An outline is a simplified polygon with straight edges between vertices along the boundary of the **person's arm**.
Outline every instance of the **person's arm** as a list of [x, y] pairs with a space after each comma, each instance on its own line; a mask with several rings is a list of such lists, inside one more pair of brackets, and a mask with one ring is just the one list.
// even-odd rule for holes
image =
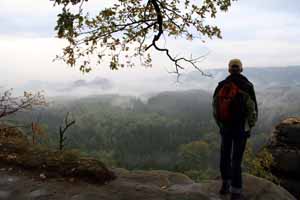
[[247, 122], [250, 129], [255, 126], [256, 120], [257, 122], [257, 118], [256, 105], [254, 100], [253, 102], [253, 99], [248, 95], [246, 95], [246, 122]]
[[257, 115], [255, 107], [255, 103], [251, 97], [248, 93], [244, 92], [243, 94], [244, 94], [246, 112], [245, 113], [245, 132], [247, 137], [250, 137], [251, 135], [251, 131], [253, 127], [254, 127], [257, 120]]
[[254, 104], [255, 107], [256, 115], [258, 115], [258, 108], [256, 96], [254, 88], [254, 87], [251, 83], [251, 87], [250, 94], [249, 94], [251, 98], [254, 102], [255, 106]]

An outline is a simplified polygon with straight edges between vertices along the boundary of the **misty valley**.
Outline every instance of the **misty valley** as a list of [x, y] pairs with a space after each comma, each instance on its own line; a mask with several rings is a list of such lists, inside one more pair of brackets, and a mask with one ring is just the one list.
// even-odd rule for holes
[[230, 200], [300, 200], [300, 50], [299, 41], [300, 29], [300, 0], [262, 0], [107, 0], [0, 0], [0, 66], [2, 74], [0, 81], [0, 200]]
[[[65, 114], [70, 113], [70, 117], [77, 122], [66, 132], [65, 149], [76, 149], [79, 154], [96, 157], [109, 166], [130, 169], [161, 169], [185, 173], [196, 180], [215, 178], [218, 174], [218, 168], [220, 144], [220, 136], [212, 115], [212, 87], [206, 90], [197, 88], [197, 86], [211, 81], [212, 85], [216, 83], [216, 78], [226, 76], [226, 70], [217, 70], [212, 72], [215, 78], [210, 79], [206, 77], [196, 76], [197, 72], [192, 72], [183, 78], [183, 82], [194, 84], [196, 89], [184, 89], [176, 91], [161, 91], [145, 95], [142, 97], [123, 94], [101, 94], [101, 84], [99, 94], [79, 97], [70, 97], [66, 96], [52, 97], [48, 99], [49, 105], [26, 113], [21, 112], [9, 117], [5, 121], [22, 127], [28, 137], [32, 138], [31, 123], [37, 123], [44, 133], [36, 136], [38, 143], [57, 150], [59, 143], [59, 127], [64, 121]], [[252, 132], [245, 156], [249, 157], [244, 166], [247, 170], [250, 166], [255, 153], [262, 149], [268, 140], [274, 126], [283, 119], [290, 116], [300, 116], [300, 87], [299, 83], [300, 67], [289, 67], [276, 70], [267, 68], [254, 69], [248, 70], [249, 78], [253, 76], [259, 107], [259, 119], [255, 128]], [[264, 71], [269, 71], [268, 76], [258, 76]], [[273, 78], [283, 72], [286, 74], [277, 79]], [[274, 79], [271, 83], [268, 79]]]

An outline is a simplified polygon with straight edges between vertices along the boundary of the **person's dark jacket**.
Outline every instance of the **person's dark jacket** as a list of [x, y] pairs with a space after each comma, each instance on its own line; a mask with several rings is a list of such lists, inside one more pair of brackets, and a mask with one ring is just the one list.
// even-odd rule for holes
[[225, 123], [225, 125], [217, 119], [216, 114], [216, 99], [217, 95], [220, 90], [224, 85], [225, 84], [229, 82], [232, 82], [237, 85], [240, 89], [242, 91], [245, 93], [246, 105], [246, 110], [248, 110], [248, 114], [244, 117], [249, 119], [244, 119], [243, 122], [242, 126], [248, 126], [248, 129], [251, 129], [254, 125], [257, 119], [258, 113], [258, 109], [256, 97], [253, 84], [244, 76], [241, 74], [231, 74], [224, 80], [220, 82], [215, 90], [213, 97], [214, 116], [217, 123], [220, 128], [221, 128], [227, 125]]

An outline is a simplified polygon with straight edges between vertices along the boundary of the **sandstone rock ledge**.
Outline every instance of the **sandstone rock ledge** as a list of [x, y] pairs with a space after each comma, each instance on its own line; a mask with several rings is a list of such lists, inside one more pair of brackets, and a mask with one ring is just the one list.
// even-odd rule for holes
[[[17, 173], [0, 171], [0, 199], [17, 200], [94, 200], [214, 200], [227, 199], [230, 197], [220, 197], [217, 192], [220, 186], [220, 181], [215, 180], [201, 183], [196, 183], [186, 176], [182, 174], [163, 171], [129, 171], [122, 169], [114, 169], [115, 173], [117, 174], [118, 178], [102, 186], [90, 184], [83, 182], [68, 182], [57, 179], [42, 180], [38, 178], [34, 178], [27, 175], [22, 175]], [[266, 180], [248, 175], [244, 176], [246, 200], [297, 200], [284, 189]]]

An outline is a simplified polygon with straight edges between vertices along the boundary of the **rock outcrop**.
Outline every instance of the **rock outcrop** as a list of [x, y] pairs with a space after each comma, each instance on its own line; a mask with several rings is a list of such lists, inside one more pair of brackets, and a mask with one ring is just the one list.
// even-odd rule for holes
[[[15, 200], [67, 200], [140, 200], [209, 200], [224, 200], [229, 198], [229, 196], [222, 197], [218, 195], [218, 190], [220, 186], [221, 182], [217, 180], [208, 181], [201, 183], [196, 183], [186, 176], [182, 174], [165, 171], [129, 171], [122, 169], [114, 169], [115, 173], [119, 177], [105, 185], [94, 185], [79, 181], [71, 182], [54, 179], [42, 179], [39, 177], [30, 177], [30, 175], [23, 175], [12, 171], [10, 172], [0, 171], [0, 199]], [[244, 175], [245, 189], [245, 194], [246, 200], [296, 200], [291, 194], [284, 189], [266, 180], [248, 175]]]
[[114, 173], [107, 168], [101, 161], [92, 158], [80, 156], [79, 152], [69, 151], [55, 151], [30, 143], [27, 138], [20, 130], [3, 125], [0, 125], [0, 165], [9, 165], [13, 167], [17, 167], [34, 171], [38, 173], [44, 174], [47, 176], [78, 177], [101, 184], [113, 180], [115, 177]]
[[272, 172], [275, 176], [279, 178], [281, 185], [297, 197], [300, 198], [300, 118], [287, 118], [277, 125], [274, 130], [270, 142], [267, 147], [268, 151], [272, 154], [274, 159], [274, 163], [272, 167]]

